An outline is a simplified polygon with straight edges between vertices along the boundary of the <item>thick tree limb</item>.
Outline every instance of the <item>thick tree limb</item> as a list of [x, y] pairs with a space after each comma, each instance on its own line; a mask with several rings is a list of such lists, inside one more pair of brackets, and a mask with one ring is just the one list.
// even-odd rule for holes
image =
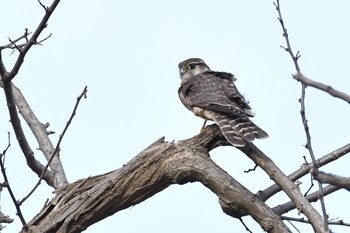
[[70, 185], [63, 191], [56, 195], [44, 209], [29, 223], [29, 232], [79, 232], [96, 222], [101, 220], [119, 211], [139, 203], [161, 191], [172, 184], [183, 184], [198, 181], [208, 188], [227, 204], [226, 207], [237, 213], [242, 210], [250, 214], [261, 226], [265, 231], [282, 233], [290, 231], [277, 215], [264, 203], [213, 162], [208, 155], [208, 151], [220, 145], [224, 139], [217, 126], [213, 125], [206, 128], [204, 132], [194, 138], [174, 143], [165, 142], [162, 137], [130, 161], [120, 169], [101, 175], [78, 181]]
[[238, 148], [243, 152], [265, 171], [270, 177], [288, 196], [296, 206], [298, 210], [302, 212], [308, 219], [316, 232], [320, 233], [325, 232], [329, 232], [324, 228], [323, 221], [321, 216], [310, 203], [302, 194], [296, 184], [286, 177], [282, 171], [274, 164], [272, 160], [268, 157], [253, 144], [249, 143], [244, 147]]
[[[39, 149], [44, 155], [47, 161], [49, 161], [55, 149], [52, 144], [48, 136], [45, 126], [41, 123], [32, 110], [21, 92], [19, 88], [17, 88], [13, 83], [12, 85], [14, 100], [19, 112], [22, 116], [33, 133], [39, 145]], [[63, 166], [58, 156], [55, 156], [52, 160], [50, 164], [50, 170], [54, 175], [52, 185], [55, 189], [63, 188], [68, 182], [64, 171]]]
[[[21, 149], [26, 159], [28, 165], [39, 177], [43, 170], [44, 170], [45, 166], [35, 159], [34, 153], [30, 147], [28, 142], [26, 138], [20, 122], [19, 116], [18, 116], [13, 93], [12, 82], [10, 81], [4, 81], [3, 86], [4, 90], [9, 111], [11, 122], [13, 128]], [[53, 186], [54, 175], [51, 170], [50, 172], [45, 173], [43, 179], [51, 186]]]
[[[294, 202], [290, 201], [283, 204], [277, 206], [273, 208], [274, 212], [279, 215], [285, 214], [286, 213], [296, 208], [296, 206]], [[318, 190], [313, 193], [307, 195], [306, 198], [309, 202], [315, 202], [319, 200], [321, 195], [321, 190]], [[323, 188], [323, 192], [324, 196], [326, 196], [340, 189], [340, 187], [330, 185]]]
[[329, 174], [313, 169], [312, 171], [312, 175], [313, 175], [315, 179], [323, 183], [326, 183], [331, 184], [334, 186], [335, 186], [346, 189], [346, 190], [350, 191], [350, 179], [348, 176], [347, 178], [339, 176], [333, 174]]
[[[331, 152], [321, 158], [315, 161], [318, 168], [323, 166], [333, 161], [334, 161], [350, 152], [350, 144], [347, 144], [342, 147]], [[314, 165], [313, 163], [309, 163], [302, 166], [297, 170], [288, 176], [288, 177], [291, 181], [295, 181], [300, 178], [309, 173]], [[264, 190], [259, 192], [257, 195], [261, 200], [265, 201], [280, 191], [281, 191], [281, 188], [276, 184], [274, 184]]]

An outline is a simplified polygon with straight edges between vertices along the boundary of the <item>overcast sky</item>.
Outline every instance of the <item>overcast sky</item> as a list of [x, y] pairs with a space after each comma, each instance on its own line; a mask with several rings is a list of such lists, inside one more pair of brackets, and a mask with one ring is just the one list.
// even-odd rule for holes
[[[270, 134], [270, 139], [255, 142], [285, 173], [289, 174], [300, 167], [308, 153], [303, 146], [306, 142], [299, 111], [300, 84], [290, 76], [295, 72], [291, 59], [280, 46], [285, 44], [272, 1], [239, 1], [221, 0], [217, 1], [155, 0], [145, 1], [78, 0], [60, 2], [41, 38], [52, 35], [42, 46], [35, 46], [29, 52], [21, 69], [14, 82], [22, 91], [40, 121], [51, 123], [50, 129], [57, 133], [50, 137], [55, 145], [69, 117], [77, 97], [87, 84], [89, 97], [81, 102], [78, 112], [61, 145], [61, 158], [70, 182], [93, 175], [101, 174], [119, 168], [154, 141], [164, 135], [168, 141], [190, 138], [198, 133], [203, 122], [186, 109], [178, 99], [177, 90], [180, 84], [177, 63], [191, 57], [201, 57], [213, 70], [232, 72], [238, 80], [236, 86], [247, 98], [256, 114], [254, 122]], [[350, 94], [349, 59], [350, 46], [349, 15], [350, 2], [345, 0], [332, 2], [320, 1], [282, 1], [282, 11], [294, 50], [301, 53], [300, 64], [302, 72], [308, 77]], [[181, 185], [174, 185], [140, 204], [116, 214], [88, 228], [87, 233], [141, 232], [246, 232], [239, 221], [224, 214], [220, 208], [217, 197], [199, 183]], [[312, 88], [307, 88], [307, 112], [314, 150], [318, 158], [350, 142], [349, 125], [350, 108], [348, 104]], [[7, 131], [11, 132], [12, 145], [7, 153], [6, 162], [7, 172], [16, 196], [19, 200], [30, 191], [38, 179], [26, 165], [24, 158], [19, 149], [9, 119], [4, 95], [0, 95], [1, 110], [0, 115], [0, 151], [7, 146]], [[25, 28], [34, 31], [43, 15], [43, 9], [36, 0], [26, 1], [1, 1], [0, 28], [0, 45], [8, 44], [8, 37], [13, 39], [23, 34]], [[254, 165], [248, 158], [233, 147], [217, 148], [211, 152], [211, 158], [231, 175], [254, 193], [273, 184], [261, 169], [248, 174], [243, 172]], [[326, 198], [326, 206], [330, 219], [339, 218], [349, 223], [349, 192], [341, 191]], [[39, 212], [47, 198], [52, 198], [52, 190], [43, 183], [33, 196], [21, 206], [27, 221]], [[1, 211], [15, 219], [14, 223], [6, 226], [5, 232], [19, 232], [21, 225], [7, 191], [1, 192]], [[320, 170], [350, 177], [348, 166], [350, 159], [345, 157]], [[7, 52], [2, 56], [9, 70], [18, 53]], [[262, 232], [261, 227], [247, 217], [245, 221], [252, 232]], [[267, 201], [273, 207], [287, 200], [283, 194]], [[300, 187], [304, 193], [310, 187], [310, 178], [306, 177]], [[312, 232], [311, 226], [295, 224], [301, 232]], [[335, 232], [350, 232], [349, 228], [332, 226]], [[27, 134], [33, 150], [38, 147], [33, 137]], [[43, 155], [36, 150], [35, 157], [44, 163]], [[295, 210], [286, 216], [298, 216]]]

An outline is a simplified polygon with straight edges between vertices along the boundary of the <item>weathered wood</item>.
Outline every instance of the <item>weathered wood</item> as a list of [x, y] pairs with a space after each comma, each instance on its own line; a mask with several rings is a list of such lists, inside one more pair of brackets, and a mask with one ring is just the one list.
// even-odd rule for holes
[[226, 143], [217, 126], [208, 126], [201, 134], [190, 139], [177, 142], [166, 142], [163, 137], [155, 142], [119, 169], [108, 173], [80, 180], [67, 186], [65, 190], [60, 191], [36, 217], [28, 224], [29, 230], [24, 232], [81, 232], [91, 225], [119, 211], [139, 203], [161, 191], [173, 184], [184, 184], [190, 182], [200, 182], [217, 195], [223, 205], [224, 211], [232, 216], [240, 217], [243, 212], [252, 216], [261, 226], [265, 230], [269, 232], [290, 232], [279, 217], [263, 202], [213, 162], [208, 155], [209, 150]]

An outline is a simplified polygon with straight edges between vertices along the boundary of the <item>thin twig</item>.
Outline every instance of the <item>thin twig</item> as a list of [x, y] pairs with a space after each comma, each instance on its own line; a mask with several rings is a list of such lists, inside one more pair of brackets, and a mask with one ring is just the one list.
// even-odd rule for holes
[[[297, 222], [310, 224], [310, 222], [306, 219], [304, 217], [300, 218], [291, 217], [285, 216], [281, 216], [281, 219], [284, 220], [293, 221]], [[338, 220], [336, 221], [328, 221], [328, 224], [331, 225], [350, 226], [350, 223], [346, 223], [342, 220]]]
[[[302, 84], [301, 97], [299, 101], [301, 105], [301, 111], [300, 111], [305, 132], [307, 140], [306, 148], [307, 148], [312, 159], [315, 169], [317, 169], [315, 156], [312, 147], [311, 140], [311, 136], [305, 112], [305, 97], [306, 91], [305, 93], [306, 86], [303, 82]], [[296, 55], [294, 55], [289, 39], [288, 33], [283, 21], [279, 0], [277, 0], [277, 3], [274, 3], [275, 6], [279, 16], [278, 18], [283, 30], [283, 35], [285, 39], [287, 46], [286, 50], [290, 55], [294, 63], [297, 74], [301, 73], [300, 68], [298, 63], [298, 59], [300, 56], [298, 51]], [[323, 196], [323, 190], [322, 183], [318, 181], [319, 190], [321, 191], [321, 195], [320, 200], [322, 210], [324, 225], [326, 231], [329, 231], [328, 224], [328, 216], [326, 212], [325, 204]]]
[[288, 219], [289, 224], [291, 224], [294, 229], [299, 233], [300, 233], [299, 229], [289, 220]]
[[21, 48], [9, 38], [8, 38], [13, 47], [19, 51], [20, 53], [21, 49]]
[[240, 221], [245, 228], [247, 232], [248, 231], [249, 233], [253, 233], [244, 222], [242, 218], [239, 218]]
[[46, 12], [48, 9], [48, 7], [43, 4], [40, 0], [38, 0], [39, 3], [44, 9]]
[[280, 46], [288, 52], [293, 60], [295, 67], [295, 68], [299, 74], [300, 71], [299, 65], [298, 62], [299, 57], [300, 59], [299, 50], [295, 56], [291, 48], [290, 42], [289, 40], [289, 36], [286, 27], [285, 27], [281, 12], [279, 0], [277, 0], [277, 3], [273, 3], [275, 6], [279, 16], [278, 19], [282, 27], [283, 32], [283, 36], [284, 36], [286, 41], [287, 47], [284, 47]]
[[[0, 51], [4, 49], [13, 49], [13, 47], [14, 49], [13, 44], [15, 44], [21, 40], [24, 39], [28, 40], [27, 39], [28, 35], [32, 34], [32, 32], [28, 32], [28, 29], [25, 29], [25, 33], [21, 36], [17, 38], [14, 40], [9, 39], [10, 41], [10, 43], [6, 45], [2, 46], [0, 46]], [[28, 42], [27, 40], [26, 43]]]
[[18, 217], [19, 217], [21, 222], [25, 229], [27, 229], [27, 224], [22, 213], [21, 208], [20, 210], [20, 205], [17, 201], [13, 192], [9, 181], [7, 176], [5, 167], [3, 162], [2, 157], [4, 157], [11, 144], [10, 145], [10, 141], [8, 141], [8, 144], [6, 148], [0, 155], [0, 164], [2, 175], [3, 173], [4, 181], [3, 186], [7, 188], [11, 198], [15, 206], [17, 213]]
[[40, 176], [38, 181], [31, 191], [20, 201], [18, 202], [21, 204], [29, 198], [34, 192], [41, 183], [42, 180], [44, 175], [51, 163], [54, 157], [59, 154], [60, 149], [60, 145], [65, 134], [75, 115], [76, 115], [76, 111], [82, 98], [87, 98], [86, 93], [87, 95], [87, 87], [86, 85], [84, 89], [82, 92], [77, 98], [77, 100], [71, 115], [64, 128], [62, 134], [60, 134], [60, 136], [56, 146], [45, 168]]
[[6, 152], [11, 145], [11, 141], [10, 132], [7, 132], [8, 136], [8, 146], [7, 147], [3, 152], [1, 156], [2, 156], [2, 160], [3, 164], [5, 164], [5, 160], [6, 156], [5, 158]]
[[23, 64], [24, 58], [29, 50], [33, 45], [37, 44], [37, 40], [42, 31], [46, 28], [48, 20], [60, 1], [61, 0], [54, 0], [50, 7], [46, 7], [45, 14], [38, 26], [29, 40], [24, 47], [20, 49], [20, 52], [15, 64], [9, 73], [7, 73], [2, 77], [3, 81], [11, 81], [17, 74], [22, 64]]
[[314, 185], [312, 176], [311, 174], [310, 181], [310, 186], [306, 192], [305, 192], [304, 196], [307, 196], [309, 192], [310, 192]]
[[51, 37], [52, 35], [52, 34], [51, 32], [48, 36], [41, 40], [36, 43], [38, 45], [43, 45], [41, 43], [45, 41]]
[[253, 168], [249, 168], [249, 169], [244, 171], [244, 173], [249, 173], [253, 171], [255, 171], [258, 166], [256, 163], [255, 166]]
[[7, 146], [0, 155], [0, 159], [4, 164], [5, 162], [6, 161], [1, 159], [6, 157], [5, 156], [5, 155], [7, 151], [11, 145], [10, 138], [10, 132], [7, 132], [8, 136], [8, 145]]

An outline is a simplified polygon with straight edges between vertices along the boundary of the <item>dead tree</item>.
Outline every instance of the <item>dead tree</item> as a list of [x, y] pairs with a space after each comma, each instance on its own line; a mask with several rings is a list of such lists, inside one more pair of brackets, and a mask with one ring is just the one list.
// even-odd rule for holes
[[[305, 112], [305, 87], [310, 86], [350, 103], [350, 96], [331, 87], [307, 78], [303, 75], [298, 63], [299, 53], [294, 54], [282, 16], [279, 1], [275, 3], [286, 44], [283, 48], [289, 53], [295, 65], [296, 73], [293, 77], [301, 83], [302, 95], [300, 99], [302, 120], [307, 138], [306, 146], [310, 153], [313, 162], [304, 165], [288, 176], [281, 171], [270, 158], [252, 143], [247, 143], [245, 147], [238, 148], [274, 181], [274, 185], [266, 188], [257, 194], [253, 193], [213, 162], [209, 155], [210, 151], [220, 146], [230, 146], [216, 125], [207, 126], [204, 131], [194, 137], [176, 142], [167, 142], [164, 138], [160, 138], [119, 169], [100, 175], [81, 179], [72, 183], [68, 182], [59, 156], [60, 150], [60, 145], [65, 133], [75, 114], [80, 100], [87, 95], [87, 87], [82, 91], [65, 128], [60, 136], [59, 142], [54, 146], [48, 136], [51, 132], [47, 130], [47, 125], [41, 123], [35, 115], [19, 89], [12, 83], [23, 63], [25, 56], [32, 46], [42, 43], [51, 36], [42, 39], [38, 39], [59, 2], [55, 0], [50, 6], [45, 6], [39, 2], [45, 11], [44, 16], [36, 29], [32, 34], [26, 29], [23, 35], [14, 40], [10, 40], [7, 45], [0, 46], [0, 64], [1, 86], [5, 92], [8, 109], [15, 134], [28, 165], [39, 177], [38, 183], [27, 196], [18, 201], [15, 196], [7, 179], [4, 163], [4, 158], [7, 148], [1, 154], [0, 162], [3, 178], [1, 186], [9, 191], [17, 210], [17, 214], [23, 225], [22, 232], [81, 232], [93, 224], [117, 212], [142, 202], [173, 184], [185, 184], [191, 182], [200, 182], [218, 196], [221, 207], [224, 212], [234, 218], [240, 219], [244, 216], [249, 215], [267, 232], [291, 232], [283, 220], [292, 220], [310, 223], [314, 230], [319, 233], [330, 232], [328, 227], [329, 223], [325, 207], [320, 214], [310, 203], [320, 200], [323, 201], [323, 197], [343, 188], [349, 190], [350, 184], [349, 178], [326, 174], [319, 170], [323, 166], [347, 154], [350, 150], [350, 143], [318, 159], [313, 154], [310, 135]], [[31, 221], [26, 222], [21, 211], [21, 204], [29, 198], [42, 181], [53, 188], [56, 194]], [[22, 127], [18, 113], [20, 113], [34, 135], [47, 162], [45, 166], [36, 159]], [[304, 196], [295, 181], [311, 172], [319, 184], [319, 190]], [[16, 64], [9, 70], [5, 67], [1, 51], [11, 49], [19, 53]], [[282, 190], [291, 200], [274, 207], [269, 206], [264, 202]], [[307, 218], [293, 219], [282, 215], [295, 208]], [[11, 218], [1, 213], [1, 223], [11, 223]], [[321, 183], [329, 183], [327, 187], [322, 187]], [[338, 224], [346, 225], [343, 221]]]

